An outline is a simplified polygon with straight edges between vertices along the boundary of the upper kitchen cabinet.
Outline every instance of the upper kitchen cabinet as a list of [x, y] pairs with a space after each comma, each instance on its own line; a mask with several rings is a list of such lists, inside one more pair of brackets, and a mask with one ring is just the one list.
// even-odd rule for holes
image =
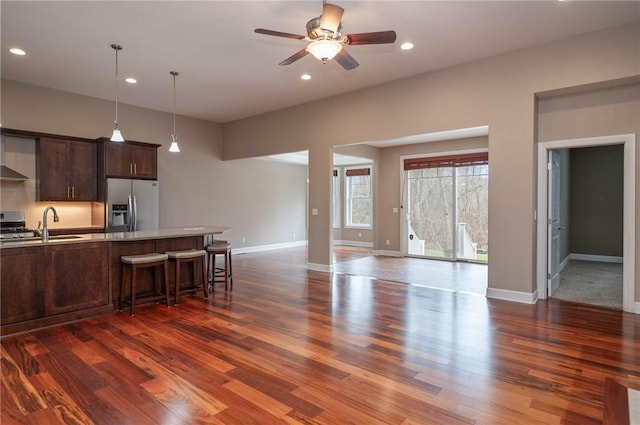
[[73, 140], [55, 138], [41, 137], [37, 146], [36, 164], [37, 188], [37, 200], [42, 201], [96, 201], [98, 197], [97, 173], [98, 161], [98, 147], [96, 143], [91, 141]]
[[106, 177], [114, 177], [157, 180], [157, 148], [161, 145], [150, 144], [135, 142], [111, 142], [104, 138], [105, 144], [105, 171]]

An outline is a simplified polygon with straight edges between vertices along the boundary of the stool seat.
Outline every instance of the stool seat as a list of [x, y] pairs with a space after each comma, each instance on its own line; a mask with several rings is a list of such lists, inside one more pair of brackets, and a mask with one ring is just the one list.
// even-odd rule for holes
[[198, 250], [192, 249], [194, 250], [176, 251], [167, 251], [166, 254], [168, 258], [175, 259], [180, 259], [197, 258], [206, 255], [205, 250]]
[[[127, 302], [130, 306], [130, 315], [134, 317], [137, 294], [136, 286], [137, 282], [137, 273], [139, 268], [154, 268], [154, 291], [150, 293], [142, 294], [138, 301], [142, 300], [147, 301], [158, 300], [164, 298], [168, 307], [170, 304], [170, 297], [168, 277], [168, 255], [160, 253], [150, 253], [145, 254], [121, 256], [120, 259], [123, 265], [120, 291], [119, 310], [122, 311], [122, 305]], [[124, 293], [126, 278], [125, 273], [129, 268], [130, 280], [130, 300], [124, 300]], [[164, 294], [160, 292], [159, 281], [159, 277], [157, 271], [157, 267], [163, 267], [164, 286], [165, 288]]]
[[[175, 288], [174, 292], [175, 298], [175, 305], [179, 305], [179, 299], [181, 294], [192, 294], [203, 288], [205, 298], [207, 298], [207, 277], [206, 256], [207, 254], [205, 250], [189, 249], [190, 250], [172, 251], [167, 251], [166, 254], [171, 261], [175, 263]], [[181, 284], [180, 280], [181, 274], [181, 263], [192, 263], [192, 275], [193, 279], [191, 288], [181, 288]], [[196, 285], [196, 267], [198, 262], [200, 262], [202, 267], [202, 286], [200, 287]]]
[[161, 261], [168, 259], [168, 255], [159, 253], [152, 253], [150, 254], [146, 254], [126, 256], [121, 256], [121, 262], [129, 264], [137, 264], [150, 263], [154, 262]]
[[218, 251], [223, 251], [223, 252], [231, 248], [231, 244], [226, 241], [216, 241], [212, 244], [207, 246], [206, 250], [209, 252]]

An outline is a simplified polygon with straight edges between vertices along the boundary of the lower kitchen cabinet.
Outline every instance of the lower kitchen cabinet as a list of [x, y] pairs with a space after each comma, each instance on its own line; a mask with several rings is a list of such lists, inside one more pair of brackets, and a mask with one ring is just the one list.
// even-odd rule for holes
[[6, 249], [0, 250], [0, 274], [2, 283], [0, 291], [0, 321], [2, 326], [38, 318], [44, 316], [43, 279], [43, 251], [41, 247]]
[[0, 334], [6, 335], [112, 312], [109, 281], [109, 244], [102, 242], [90, 243], [62, 244], [43, 246], [0, 249], [0, 298], [1, 302], [0, 319]]
[[[0, 334], [4, 336], [77, 320], [112, 313], [119, 300], [122, 274], [121, 256], [173, 250], [203, 249], [203, 236], [186, 236], [172, 238], [123, 241], [88, 241], [73, 243], [54, 243], [25, 247], [15, 247], [0, 249]], [[152, 270], [143, 268], [137, 277], [137, 289], [142, 292], [151, 290], [154, 284]], [[181, 271], [180, 282], [192, 282], [194, 278], [192, 267], [184, 267]], [[169, 279], [170, 288], [174, 289], [175, 269], [171, 263]], [[202, 269], [198, 268], [195, 274], [199, 283], [202, 279]]]
[[100, 242], [86, 243], [44, 246], [45, 265], [44, 298], [44, 309], [45, 315], [51, 315], [92, 308], [106, 305], [110, 303], [109, 290], [109, 257], [108, 244]]

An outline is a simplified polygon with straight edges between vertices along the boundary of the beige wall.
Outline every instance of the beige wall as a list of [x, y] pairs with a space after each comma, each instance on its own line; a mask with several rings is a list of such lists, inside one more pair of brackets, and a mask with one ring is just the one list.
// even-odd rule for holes
[[[535, 292], [535, 261], [534, 220], [536, 178], [535, 173], [535, 93], [631, 77], [640, 75], [640, 25], [627, 26], [576, 37], [374, 87], [230, 123], [224, 125], [224, 158], [229, 159], [310, 149], [309, 177], [311, 182], [309, 190], [310, 204], [325, 210], [329, 209], [331, 163], [326, 154], [328, 147], [483, 125], [489, 125], [490, 184], [489, 195], [489, 225], [491, 257], [488, 282], [493, 295], [510, 294], [501, 290], [530, 294]], [[309, 262], [330, 265], [331, 235], [330, 221], [310, 217], [309, 240]], [[377, 213], [375, 229], [397, 228], [397, 218], [388, 223]], [[397, 200], [390, 199], [391, 204], [377, 206], [378, 210], [388, 211]], [[374, 248], [379, 248], [380, 237], [374, 236]]]
[[[173, 155], [167, 151], [172, 127], [172, 114], [121, 104], [120, 113], [120, 128], [127, 139], [162, 144], [158, 151], [158, 179], [160, 183], [160, 227], [170, 227], [215, 224], [232, 226], [233, 230], [227, 235], [236, 249], [260, 245], [299, 242], [306, 240], [306, 167], [253, 159], [222, 161], [222, 133], [220, 124], [179, 116], [177, 126], [182, 153]], [[113, 103], [89, 97], [76, 95], [10, 81], [2, 80], [2, 126], [9, 128], [88, 138], [108, 136], [112, 129]], [[62, 206], [61, 221], [74, 217], [75, 222], [83, 220], [74, 215], [75, 207], [66, 203], [56, 203]], [[2, 208], [11, 209], [12, 203], [3, 202]]]

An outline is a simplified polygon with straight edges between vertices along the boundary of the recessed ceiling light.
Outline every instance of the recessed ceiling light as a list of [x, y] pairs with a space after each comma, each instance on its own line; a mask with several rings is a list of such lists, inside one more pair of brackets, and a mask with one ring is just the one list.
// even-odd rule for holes
[[22, 56], [26, 55], [26, 52], [23, 50], [19, 48], [10, 48], [9, 50], [12, 54]]
[[414, 44], [410, 42], [405, 42], [399, 47], [403, 50], [409, 50], [413, 48], [414, 48]]
[[136, 84], [137, 82], [137, 80], [135, 78], [129, 77], [125, 79], [126, 82], [130, 84]]
[[303, 80], [310, 80], [312, 78], [311, 75], [307, 74], [302, 74], [300, 78]]

